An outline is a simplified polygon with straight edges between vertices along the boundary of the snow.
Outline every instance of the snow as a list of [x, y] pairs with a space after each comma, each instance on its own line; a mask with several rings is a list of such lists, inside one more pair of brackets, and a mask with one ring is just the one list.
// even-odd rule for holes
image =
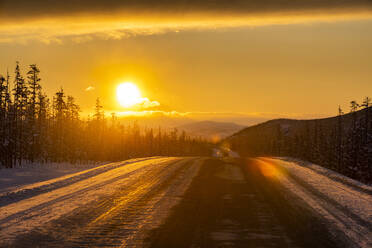
[[[116, 192], [129, 187], [137, 182], [144, 182], [130, 193], [113, 199], [120, 202], [108, 211], [125, 211], [127, 205], [133, 204], [150, 190], [160, 188], [161, 183], [181, 167], [182, 158], [156, 157], [134, 159], [101, 165], [95, 164], [79, 165], [61, 164], [35, 165], [31, 167], [0, 170], [0, 236], [7, 242], [20, 235], [67, 215], [73, 211], [87, 205], [91, 206], [104, 196], [110, 199]], [[277, 171], [266, 171], [265, 175], [276, 178], [284, 188], [301, 199], [330, 225], [336, 236], [341, 232], [348, 238], [348, 247], [372, 247], [372, 187], [346, 177], [317, 165], [288, 158], [256, 158], [257, 162], [264, 167], [278, 169]], [[170, 208], [176, 204], [195, 176], [198, 172], [201, 162], [186, 166], [187, 170], [181, 174], [174, 174], [184, 179], [171, 181], [174, 185], [163, 191], [148, 203], [147, 210], [142, 217], [142, 223], [135, 219], [130, 223], [134, 230], [140, 226], [154, 227], [152, 223], [160, 223], [166, 216]], [[239, 169], [225, 163], [223, 174], [216, 176], [229, 178], [237, 182], [245, 180]], [[96, 219], [97, 223], [108, 216], [104, 214]]]
[[101, 197], [110, 195], [117, 190], [129, 183], [134, 183], [129, 179], [133, 176], [141, 175], [155, 169], [154, 167], [165, 166], [181, 159], [177, 158], [152, 157], [148, 158], [135, 159], [103, 165], [94, 168], [52, 179], [45, 181], [19, 187], [0, 195], [0, 236], [8, 239], [29, 231], [36, 227], [41, 226], [45, 223], [57, 219], [70, 212], [91, 202], [95, 202]]
[[[82, 164], [60, 163], [34, 164], [22, 165], [24, 166], [8, 169], [0, 169], [0, 199], [5, 194], [12, 194], [16, 192], [44, 186], [47, 184], [51, 184], [73, 178], [77, 179], [83, 176], [92, 176], [93, 174], [97, 174], [110, 169], [116, 166], [120, 166], [124, 163], [130, 163], [144, 160], [137, 157], [136, 159], [131, 159], [124, 162], [112, 163], [92, 163]], [[59, 179], [53, 180], [55, 178]]]
[[306, 167], [315, 171], [320, 174], [322, 174], [334, 180], [338, 181], [343, 182], [343, 183], [353, 187], [360, 188], [360, 190], [364, 190], [364, 191], [372, 193], [372, 187], [371, 185], [367, 185], [343, 175], [338, 173], [334, 171], [318, 165], [308, 162], [302, 161], [297, 159], [285, 157], [281, 159], [288, 161], [289, 162], [293, 162], [301, 166]]
[[358, 244], [362, 247], [371, 247], [372, 243], [372, 234], [371, 230], [372, 224], [372, 187], [361, 183], [324, 168], [318, 165], [296, 161], [295, 160], [275, 158], [258, 158], [259, 162], [267, 166], [278, 166], [285, 171], [275, 174], [276, 177], [285, 188], [292, 192], [303, 200], [317, 212], [322, 215], [325, 219], [348, 237], [352, 243]]
[[94, 168], [105, 163], [91, 163], [81, 164], [59, 163], [47, 163], [43, 164], [39, 163], [33, 164], [28, 164], [21, 167], [11, 168], [0, 168], [0, 194], [6, 192], [23, 185], [36, 183], [37, 182], [44, 181], [74, 173], [89, 169]]

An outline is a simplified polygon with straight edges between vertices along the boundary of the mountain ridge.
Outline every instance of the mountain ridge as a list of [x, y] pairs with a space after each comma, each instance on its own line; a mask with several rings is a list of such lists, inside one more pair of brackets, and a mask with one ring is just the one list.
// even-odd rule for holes
[[341, 115], [326, 118], [305, 120], [287, 119], [276, 119], [245, 128], [227, 137], [221, 142], [224, 147], [229, 147], [244, 157], [267, 156], [290, 157], [297, 158], [318, 164], [337, 171], [352, 178], [368, 183], [372, 183], [372, 173], [370, 166], [372, 163], [372, 107], [368, 107], [357, 111]]

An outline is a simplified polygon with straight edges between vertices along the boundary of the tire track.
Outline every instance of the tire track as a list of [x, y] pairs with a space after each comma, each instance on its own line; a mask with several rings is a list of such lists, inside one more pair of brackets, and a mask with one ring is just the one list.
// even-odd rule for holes
[[[290, 178], [298, 185], [302, 187], [302, 188], [314, 197], [321, 200], [318, 202], [323, 205], [322, 206], [328, 210], [332, 209], [332, 211], [327, 211], [330, 212], [334, 217], [338, 217], [333, 213], [337, 212], [341, 212], [344, 215], [351, 219], [355, 222], [362, 226], [367, 228], [370, 231], [372, 231], [372, 224], [369, 220], [365, 220], [356, 214], [350, 209], [347, 207], [342, 205], [335, 200], [324, 194], [313, 187], [305, 181], [298, 177], [290, 173], [289, 174]], [[344, 222], [345, 225], [348, 222]], [[337, 211], [334, 210], [336, 209]]]
[[[263, 161], [263, 163], [268, 163], [279, 171], [286, 171], [277, 175], [277, 179], [286, 190], [288, 192], [296, 196], [305, 204], [311, 208], [314, 213], [319, 215], [327, 224], [329, 229], [337, 239], [341, 240], [347, 247], [372, 247], [372, 224], [370, 219], [365, 219], [352, 209], [350, 204], [341, 204], [337, 198], [332, 198], [333, 195], [328, 191], [324, 192], [323, 188], [317, 188], [317, 185], [313, 185], [307, 182], [308, 178], [299, 175], [287, 168], [283, 167], [279, 164], [268, 159], [256, 159], [259, 161]], [[353, 193], [347, 184], [344, 188], [339, 188], [342, 186], [332, 185], [341, 191], [349, 194]], [[366, 201], [370, 201], [368, 194], [361, 197]], [[316, 173], [318, 171], [311, 170]], [[357, 188], [356, 192], [360, 192]], [[320, 174], [322, 176], [326, 175]]]
[[[0, 207], [1, 207], [26, 199], [60, 188], [67, 186], [72, 184], [86, 179], [106, 172], [113, 169], [133, 163], [140, 162], [158, 158], [145, 158], [137, 160], [112, 163], [107, 165], [103, 165], [96, 168], [91, 169], [81, 172], [75, 173], [72, 175], [64, 176], [60, 178], [49, 180], [51, 182], [46, 184], [36, 183], [29, 186], [24, 186], [18, 189], [6, 193], [0, 194]], [[35, 187], [31, 186], [35, 185]]]
[[[294, 163], [313, 171], [314, 172], [322, 175], [336, 182], [342, 183], [342, 184], [346, 185], [351, 188], [365, 194], [372, 195], [372, 189], [363, 187], [357, 184], [359, 183], [360, 184], [361, 183], [353, 180], [355, 179], [346, 179], [345, 176], [330, 173], [329, 169], [322, 168], [312, 167], [308, 165], [310, 163], [290, 158], [281, 158], [279, 159], [287, 162]], [[271, 162], [274, 160], [272, 159], [263, 158], [262, 160], [266, 161]], [[274, 159], [278, 159], [280, 158], [276, 158]]]
[[146, 226], [153, 225], [154, 214], [162, 209], [166, 212], [167, 206], [164, 208], [171, 200], [163, 200], [178, 185], [183, 185], [180, 189], [176, 189], [177, 194], [181, 192], [185, 186], [185, 182], [190, 180], [190, 172], [196, 171], [195, 159], [185, 159], [162, 165], [154, 166], [144, 171], [133, 171], [131, 177], [127, 179], [124, 184], [109, 196], [103, 197], [42, 226], [35, 228], [27, 234], [18, 235], [15, 242], [10, 245], [13, 247], [23, 247], [27, 244], [32, 244], [39, 247], [87, 247], [110, 246], [121, 246], [121, 245], [137, 247], [143, 238], [136, 237], [141, 234]]
[[160, 163], [139, 162], [134, 164], [129, 167], [121, 167], [110, 171], [87, 179], [66, 187], [62, 188], [16, 203], [0, 208], [0, 235], [4, 239], [0, 240], [0, 244], [28, 231], [33, 227], [42, 225], [46, 222], [60, 217], [80, 207], [83, 207], [91, 202], [95, 202], [104, 195], [108, 195], [118, 188], [128, 185], [134, 180], [139, 180], [142, 175], [148, 174], [151, 170], [164, 167], [169, 163], [174, 163], [181, 159], [169, 158], [158, 161]]

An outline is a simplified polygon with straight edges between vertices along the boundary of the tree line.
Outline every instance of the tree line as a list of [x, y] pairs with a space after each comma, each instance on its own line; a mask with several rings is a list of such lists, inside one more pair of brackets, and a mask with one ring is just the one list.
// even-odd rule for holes
[[372, 182], [372, 115], [371, 98], [365, 97], [360, 105], [355, 101], [351, 101], [349, 113], [345, 114], [339, 106], [338, 111], [338, 116], [331, 118], [312, 120], [276, 120], [253, 127], [243, 133], [228, 140], [233, 149], [238, 151], [245, 156], [267, 156], [292, 157], [297, 158], [321, 165], [334, 170], [355, 179], [370, 183]]
[[110, 119], [106, 117], [99, 98], [96, 100], [95, 113], [87, 119], [80, 118], [80, 108], [74, 97], [67, 95], [61, 87], [50, 99], [44, 92], [41, 85], [40, 71], [37, 65], [33, 64], [28, 67], [26, 78], [22, 75], [19, 63], [17, 61], [13, 77], [7, 72], [5, 76], [0, 75], [0, 166], [9, 168], [19, 165], [31, 163], [65, 162], [80, 163], [91, 161], [117, 161], [135, 157], [162, 155], [167, 156], [206, 155], [210, 153], [210, 145], [200, 138], [191, 138], [184, 132], [179, 133], [176, 129], [170, 130], [143, 128], [136, 124], [123, 125], [113, 112]]

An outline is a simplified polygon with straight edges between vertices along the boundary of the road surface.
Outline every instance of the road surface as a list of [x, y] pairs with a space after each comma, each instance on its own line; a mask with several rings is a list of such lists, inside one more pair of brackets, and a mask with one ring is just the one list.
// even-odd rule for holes
[[154, 157], [114, 163], [62, 177], [21, 187], [0, 195], [0, 247], [7, 247], [372, 247], [371, 237], [372, 195], [371, 188], [338, 176], [320, 168], [286, 160], [263, 158], [232, 160], [220, 160], [213, 158]]

